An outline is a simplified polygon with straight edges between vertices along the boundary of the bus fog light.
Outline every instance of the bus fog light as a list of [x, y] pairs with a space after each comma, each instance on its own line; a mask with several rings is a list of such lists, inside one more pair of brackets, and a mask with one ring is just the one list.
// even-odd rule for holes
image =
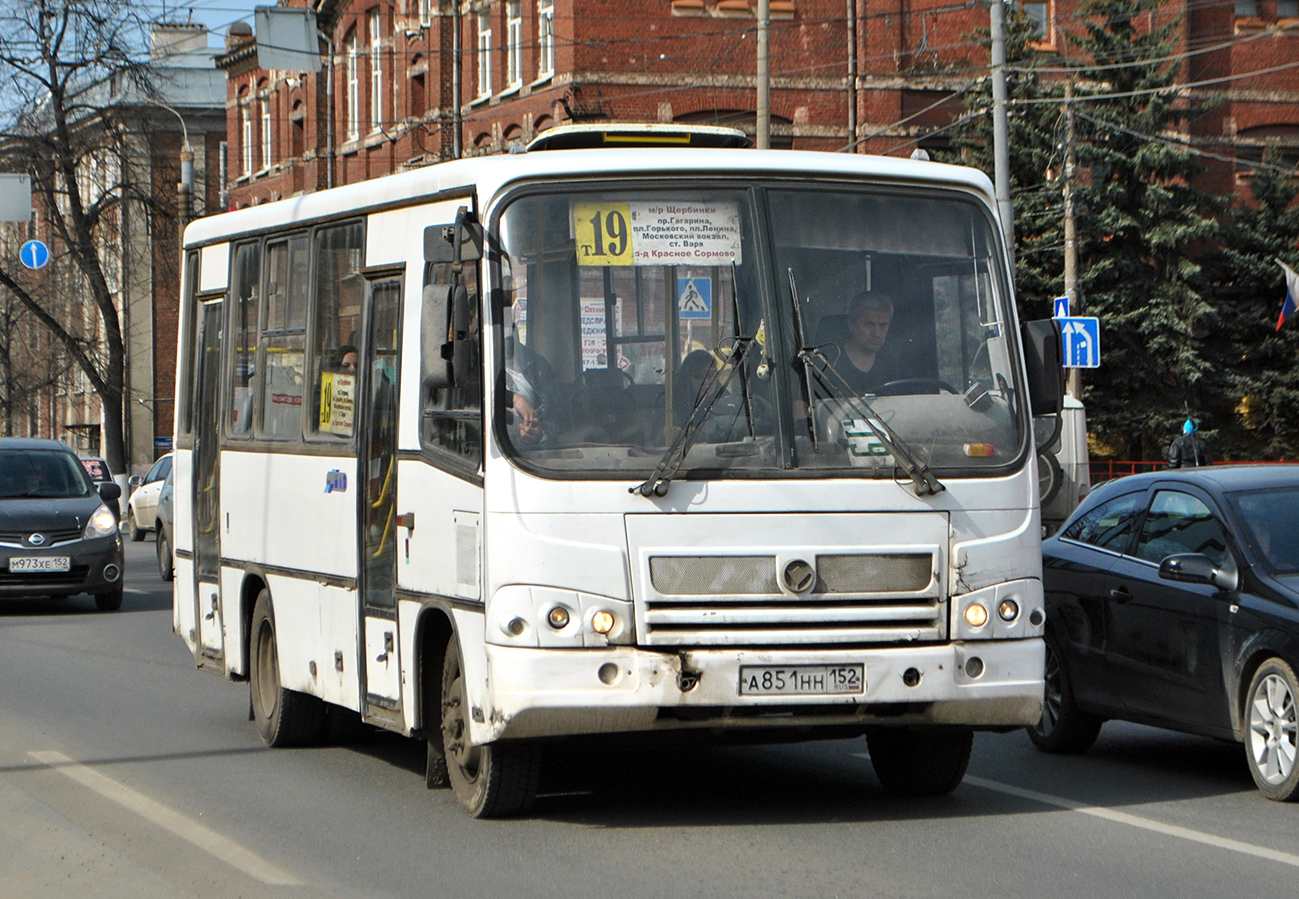
[[970, 657], [965, 664], [965, 674], [972, 679], [976, 679], [981, 676], [984, 670], [984, 664], [980, 657]]
[[599, 610], [594, 613], [591, 623], [592, 629], [599, 634], [606, 635], [613, 630], [615, 623], [615, 619], [612, 613], [606, 610]]
[[601, 682], [607, 685], [613, 685], [619, 680], [620, 674], [619, 665], [609, 662], [600, 666], [598, 670], [598, 676]]
[[966, 622], [972, 627], [978, 628], [983, 626], [988, 621], [988, 613], [986, 608], [982, 605], [976, 603], [969, 606], [965, 609], [964, 616]]
[[551, 627], [557, 630], [562, 629], [568, 625], [570, 620], [570, 614], [568, 610], [561, 606], [555, 606], [549, 612], [547, 616], [547, 620]]
[[1001, 619], [1006, 622], [1011, 622], [1015, 620], [1019, 614], [1019, 607], [1017, 602], [1012, 599], [1004, 599], [998, 606], [998, 614]]
[[921, 672], [917, 669], [912, 667], [905, 670], [902, 675], [904, 685], [913, 688], [920, 684], [922, 677]]

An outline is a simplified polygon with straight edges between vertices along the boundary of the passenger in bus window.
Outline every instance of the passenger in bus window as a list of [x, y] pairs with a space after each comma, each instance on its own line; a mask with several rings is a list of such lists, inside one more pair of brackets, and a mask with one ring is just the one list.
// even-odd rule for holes
[[356, 347], [349, 344], [339, 348], [339, 368], [344, 373], [355, 374], [357, 370], [358, 358], [358, 353]]
[[678, 425], [683, 425], [697, 406], [706, 404], [713, 394], [719, 391], [720, 385], [714, 355], [706, 350], [698, 349], [689, 353], [682, 362], [674, 379], [674, 416]]

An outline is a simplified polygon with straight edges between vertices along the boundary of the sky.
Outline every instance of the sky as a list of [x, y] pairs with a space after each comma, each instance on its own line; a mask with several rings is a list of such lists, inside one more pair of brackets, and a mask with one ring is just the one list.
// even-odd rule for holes
[[144, 6], [154, 10], [160, 19], [166, 13], [166, 18], [181, 21], [192, 21], [207, 25], [210, 33], [209, 44], [215, 47], [223, 46], [226, 33], [230, 25], [238, 21], [245, 21], [251, 26], [253, 22], [252, 14], [255, 6], [275, 6], [275, 0], [144, 0]]

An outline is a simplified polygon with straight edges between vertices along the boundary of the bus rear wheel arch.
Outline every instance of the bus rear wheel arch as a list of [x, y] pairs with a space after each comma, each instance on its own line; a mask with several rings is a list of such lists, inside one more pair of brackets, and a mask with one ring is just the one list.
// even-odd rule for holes
[[457, 642], [453, 634], [447, 641], [443, 660], [440, 695], [440, 732], [448, 782], [459, 804], [473, 818], [492, 818], [522, 814], [530, 808], [536, 796], [541, 769], [541, 750], [530, 742], [503, 742], [475, 745], [469, 741], [468, 698]]
[[276, 747], [308, 745], [320, 739], [325, 723], [325, 706], [319, 698], [283, 687], [279, 676], [278, 644], [272, 600], [269, 591], [264, 588], [259, 592], [253, 611], [249, 634], [249, 679], [252, 716], [260, 737], [269, 746]]

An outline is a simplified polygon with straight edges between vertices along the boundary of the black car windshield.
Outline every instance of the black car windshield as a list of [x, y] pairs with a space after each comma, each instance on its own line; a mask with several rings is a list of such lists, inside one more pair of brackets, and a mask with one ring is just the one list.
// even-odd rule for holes
[[27, 450], [5, 449], [0, 451], [0, 499], [85, 497], [91, 494], [92, 487], [84, 468], [75, 456], [55, 450]]
[[944, 475], [1002, 475], [1022, 457], [1028, 427], [1014, 391], [1016, 352], [995, 229], [985, 209], [958, 192], [890, 190], [874, 186], [785, 182], [761, 189], [750, 185], [685, 186], [673, 184], [527, 194], [506, 206], [498, 221], [503, 359], [499, 359], [507, 453], [530, 468], [555, 475], [642, 476], [654, 470], [683, 428], [695, 428], [671, 468], [684, 476], [790, 476], [813, 469], [840, 477], [894, 477], [897, 463], [866, 417], [878, 417], [917, 461]]
[[1294, 509], [1299, 508], [1299, 486], [1238, 493], [1231, 495], [1232, 503], [1245, 529], [1245, 535], [1256, 555], [1267, 569], [1275, 574], [1299, 574], [1299, 528], [1295, 527]]

